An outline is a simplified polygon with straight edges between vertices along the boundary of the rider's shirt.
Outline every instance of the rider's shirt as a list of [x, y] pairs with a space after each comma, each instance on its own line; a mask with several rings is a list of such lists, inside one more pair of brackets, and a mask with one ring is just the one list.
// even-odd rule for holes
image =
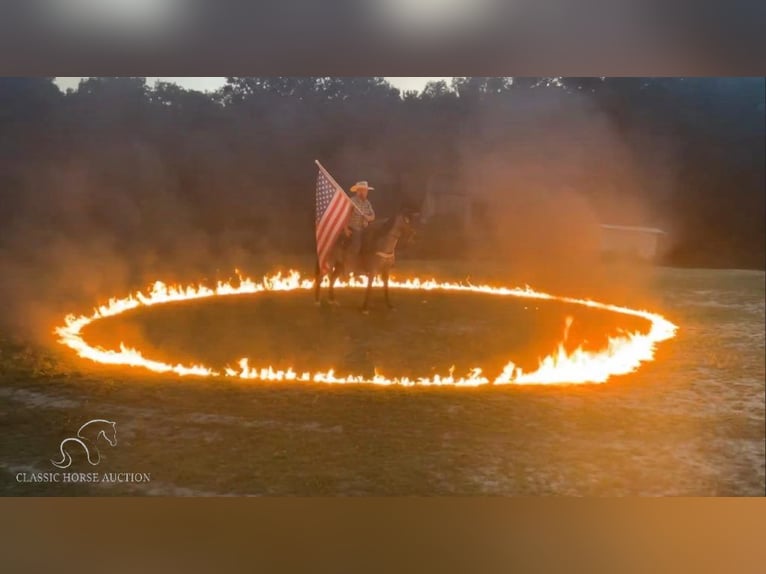
[[355, 205], [357, 209], [353, 209], [348, 224], [351, 229], [356, 230], [361, 230], [366, 226], [366, 222], [362, 214], [363, 214], [369, 217], [374, 217], [374, 211], [371, 204], [368, 199], [362, 199], [360, 196], [356, 195], [350, 199]]

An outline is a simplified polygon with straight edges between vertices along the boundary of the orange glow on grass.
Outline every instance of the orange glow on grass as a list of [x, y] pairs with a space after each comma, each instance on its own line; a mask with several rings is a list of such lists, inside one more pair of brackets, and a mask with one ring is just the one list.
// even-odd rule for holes
[[[414, 278], [399, 280], [392, 278], [389, 285], [392, 289], [484, 294], [491, 296], [556, 301], [599, 309], [645, 319], [650, 325], [648, 332], [627, 332], [609, 338], [606, 348], [590, 352], [581, 347], [569, 352], [563, 346], [572, 320], [568, 317], [564, 338], [555, 351], [540, 360], [537, 370], [525, 372], [510, 360], [499, 375], [490, 379], [478, 366], [461, 376], [456, 376], [451, 367], [446, 374], [427, 377], [387, 376], [377, 371], [373, 377], [337, 373], [332, 369], [326, 372], [291, 367], [285, 370], [251, 366], [249, 358], [241, 358], [234, 367], [228, 366], [218, 369], [202, 365], [172, 365], [144, 357], [140, 351], [121, 344], [118, 350], [104, 349], [86, 342], [81, 333], [86, 326], [106, 317], [112, 317], [130, 310], [173, 302], [268, 292], [309, 291], [313, 289], [313, 279], [301, 277], [299, 272], [291, 271], [286, 274], [277, 273], [257, 281], [239, 276], [238, 283], [218, 282], [214, 288], [203, 286], [170, 286], [158, 281], [146, 293], [138, 292], [123, 298], [113, 298], [87, 316], [67, 315], [65, 324], [54, 329], [59, 342], [74, 350], [81, 357], [102, 364], [138, 367], [159, 373], [174, 373], [181, 376], [230, 377], [246, 380], [415, 386], [434, 386], [447, 385], [471, 387], [489, 384], [558, 384], [603, 383], [613, 376], [634, 372], [644, 362], [652, 361], [657, 343], [670, 339], [676, 334], [677, 327], [659, 314], [582, 299], [552, 295], [531, 289], [484, 285], [472, 285]], [[336, 284], [338, 289], [360, 289], [366, 287], [366, 279], [352, 277]], [[383, 285], [378, 277], [373, 285]]]

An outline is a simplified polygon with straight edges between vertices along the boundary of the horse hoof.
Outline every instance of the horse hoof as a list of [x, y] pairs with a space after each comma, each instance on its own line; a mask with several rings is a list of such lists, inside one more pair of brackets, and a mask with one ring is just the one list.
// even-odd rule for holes
[[329, 305], [334, 306], [339, 306], [339, 305], [338, 301], [334, 300], [329, 300], [328, 303]]
[[368, 310], [370, 309], [365, 308], [361, 309], [361, 313], [365, 315], [369, 315], [370, 311]]

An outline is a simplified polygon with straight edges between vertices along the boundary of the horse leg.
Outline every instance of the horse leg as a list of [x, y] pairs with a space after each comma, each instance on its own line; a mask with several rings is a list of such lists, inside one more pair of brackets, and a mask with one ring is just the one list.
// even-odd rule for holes
[[320, 298], [321, 282], [322, 276], [318, 259], [315, 270], [315, 284], [314, 288], [315, 302], [316, 306], [320, 304]]
[[367, 274], [367, 283], [364, 300], [362, 308], [362, 312], [365, 314], [369, 314], [369, 304], [372, 288], [373, 279], [373, 275], [371, 272]]
[[329, 292], [329, 303], [333, 305], [337, 304], [336, 299], [335, 301], [334, 287], [340, 272], [339, 270], [340, 264], [336, 264], [332, 269], [330, 277]]
[[384, 293], [386, 305], [387, 305], [388, 309], [393, 310], [394, 307], [390, 300], [389, 295], [389, 283], [390, 271], [387, 267], [383, 271]]

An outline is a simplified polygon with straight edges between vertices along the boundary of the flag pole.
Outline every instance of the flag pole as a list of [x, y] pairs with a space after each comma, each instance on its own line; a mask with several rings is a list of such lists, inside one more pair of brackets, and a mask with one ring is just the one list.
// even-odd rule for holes
[[323, 172], [334, 185], [339, 188], [342, 189], [342, 188], [329, 173], [324, 167], [318, 160], [315, 160], [316, 165], [320, 168]]
[[[319, 168], [336, 187], [341, 190], [345, 193], [345, 191], [335, 180], [319, 161], [315, 159], [315, 163]], [[362, 215], [364, 215], [360, 209], [355, 203], [351, 202], [352, 205], [356, 211]]]

